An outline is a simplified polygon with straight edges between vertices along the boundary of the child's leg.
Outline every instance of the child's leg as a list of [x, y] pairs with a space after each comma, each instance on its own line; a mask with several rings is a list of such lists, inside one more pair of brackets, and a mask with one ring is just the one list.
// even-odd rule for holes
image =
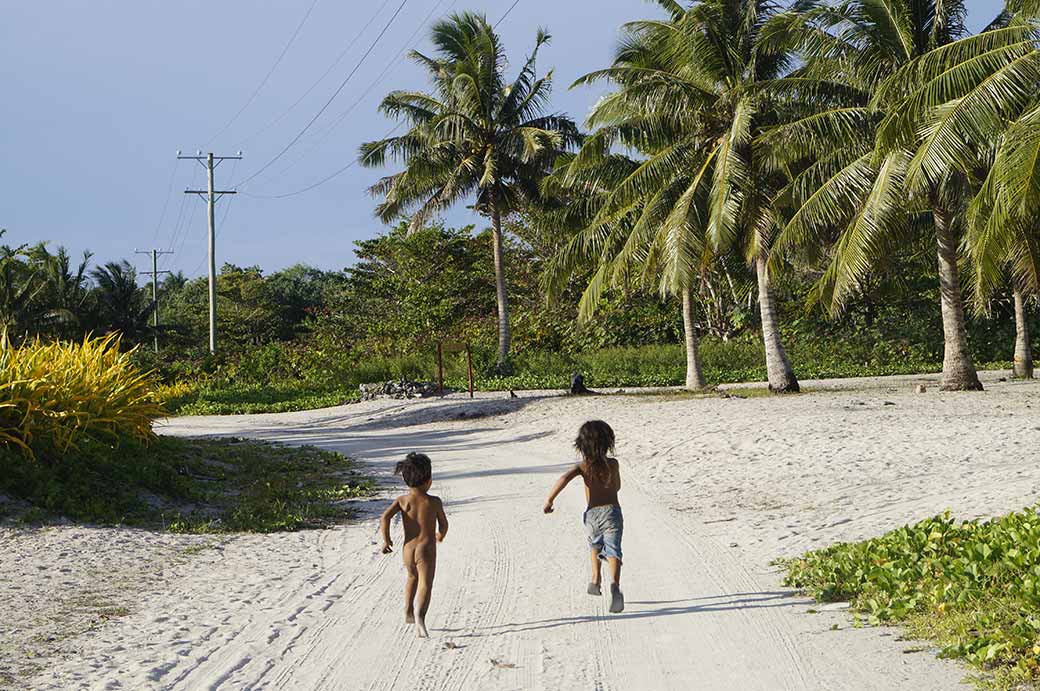
[[591, 560], [592, 572], [591, 583], [598, 585], [601, 583], [600, 551], [594, 548], [591, 552]]
[[620, 580], [622, 563], [620, 559], [613, 557], [608, 557], [608, 561], [611, 569], [612, 581], [615, 584], [619, 584]]
[[414, 623], [415, 619], [414, 612], [414, 602], [418, 585], [418, 573], [415, 562], [414, 543], [406, 543], [402, 551], [407, 577], [405, 588], [405, 598], [406, 602], [405, 623]]
[[419, 553], [415, 562], [418, 575], [418, 586], [417, 597], [418, 601], [417, 632], [420, 637], [427, 637], [428, 633], [425, 624], [425, 617], [428, 611], [432, 594], [432, 589], [436, 568], [436, 545], [425, 545], [419, 547]]

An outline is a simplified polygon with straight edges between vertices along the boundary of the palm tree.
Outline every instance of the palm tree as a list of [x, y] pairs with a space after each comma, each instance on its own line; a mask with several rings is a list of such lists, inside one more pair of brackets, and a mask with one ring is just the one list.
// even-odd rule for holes
[[[708, 262], [705, 250], [703, 230], [704, 203], [677, 209], [676, 195], [681, 194], [685, 178], [671, 184], [671, 194], [664, 193], [652, 199], [633, 205], [629, 212], [605, 222], [593, 223], [609, 196], [638, 166], [637, 162], [621, 154], [583, 149], [579, 155], [561, 157], [561, 164], [543, 186], [548, 196], [556, 201], [555, 208], [540, 221], [546, 225], [570, 229], [572, 237], [553, 258], [544, 272], [544, 280], [551, 293], [558, 293], [581, 266], [591, 266], [592, 272], [579, 302], [579, 319], [583, 321], [592, 317], [606, 289], [639, 285], [658, 289], [662, 295], [678, 295], [681, 300], [687, 365], [685, 387], [690, 390], [703, 389], [706, 385], [700, 361], [694, 313], [693, 284], [698, 277], [694, 269]], [[602, 146], [596, 134], [588, 142], [590, 149]]]
[[41, 303], [37, 320], [39, 329], [51, 330], [59, 336], [73, 336], [76, 327], [80, 326], [86, 314], [89, 291], [87, 271], [92, 254], [88, 251], [84, 252], [79, 263], [74, 266], [73, 261], [66, 248], [61, 246], [53, 255], [43, 242], [29, 249], [30, 262], [39, 267], [44, 286], [38, 298]]
[[[618, 87], [596, 105], [588, 122], [598, 129], [579, 155], [593, 162], [618, 142], [636, 150], [645, 157], [621, 183], [613, 187], [590, 226], [606, 229], [635, 214], [631, 250], [643, 253], [651, 237], [658, 236], [672, 266], [668, 275], [675, 293], [686, 296], [693, 285], [691, 277], [704, 268], [706, 259], [737, 248], [755, 269], [769, 386], [775, 392], [796, 392], [800, 388], [782, 343], [768, 264], [776, 221], [771, 205], [771, 191], [782, 178], [766, 168], [755, 138], [770, 122], [772, 109], [761, 93], [761, 85], [780, 76], [787, 68], [787, 52], [764, 49], [759, 40], [763, 27], [779, 7], [768, 0], [705, 0], [686, 7], [674, 0], [657, 0], [669, 19], [632, 22], [625, 26], [625, 35], [611, 67], [580, 78], [579, 85], [605, 80]], [[684, 317], [689, 314], [690, 300], [684, 300]]]
[[927, 152], [937, 141], [911, 125], [923, 110], [913, 93], [917, 58], [936, 53], [965, 33], [963, 21], [965, 10], [962, 2], [925, 3], [914, 0], [855, 0], [834, 6], [809, 0], [777, 18], [767, 30], [768, 40], [780, 45], [798, 45], [806, 63], [771, 88], [789, 96], [790, 117], [760, 138], [775, 168], [792, 170], [792, 180], [777, 198], [792, 209], [777, 243], [779, 248], [817, 251], [822, 244], [833, 243], [832, 259], [813, 296], [838, 313], [874, 267], [912, 234], [935, 233], [944, 339], [943, 389], [981, 390], [969, 350], [957, 260], [957, 236], [968, 189], [967, 178], [952, 168], [933, 165]]
[[[28, 335], [33, 329], [35, 318], [34, 300], [45, 287], [37, 269], [28, 262], [27, 245], [15, 247], [3, 245], [0, 248], [0, 331], [16, 343]], [[7, 232], [0, 228], [0, 236]]]
[[91, 273], [96, 285], [94, 293], [97, 300], [99, 321], [107, 332], [117, 331], [122, 334], [124, 343], [135, 344], [142, 342], [152, 331], [149, 321], [155, 307], [154, 303], [146, 298], [137, 283], [136, 271], [126, 260], [119, 262], [108, 262], [104, 266], [96, 267]]
[[413, 50], [410, 56], [427, 70], [434, 92], [394, 91], [381, 103], [380, 111], [409, 125], [406, 133], [361, 145], [360, 162], [367, 167], [382, 167], [390, 158], [405, 163], [404, 171], [386, 177], [371, 188], [372, 193], [384, 198], [375, 211], [385, 223], [410, 212], [412, 230], [421, 228], [431, 216], [466, 198], [475, 198], [473, 208], [491, 221], [498, 314], [498, 362], [500, 370], [507, 370], [510, 350], [509, 307], [504, 267], [502, 218], [539, 199], [538, 185], [560, 153], [581, 141], [575, 124], [563, 115], [545, 113], [551, 89], [551, 73], [536, 77], [536, 58], [539, 50], [551, 37], [539, 30], [534, 49], [512, 83], [505, 80], [506, 57], [499, 37], [483, 15], [463, 12], [435, 24], [430, 35], [438, 55], [432, 58]]
[[1025, 306], [1026, 296], [1040, 294], [1040, 180], [1040, 44], [1040, 28], [1035, 22], [1040, 6], [1020, 2], [1018, 7], [1009, 6], [982, 34], [964, 38], [920, 57], [901, 71], [903, 102], [916, 110], [898, 119], [889, 118], [892, 139], [908, 139], [909, 130], [925, 131], [911, 162], [911, 174], [922, 179], [934, 177], [940, 169], [954, 169], [971, 181], [974, 194], [967, 211], [967, 243], [972, 261], [971, 281], [976, 308], [986, 313], [992, 296], [1008, 279], [1012, 287], [1016, 323], [1014, 376], [1031, 378], [1033, 369], [1029, 330]]

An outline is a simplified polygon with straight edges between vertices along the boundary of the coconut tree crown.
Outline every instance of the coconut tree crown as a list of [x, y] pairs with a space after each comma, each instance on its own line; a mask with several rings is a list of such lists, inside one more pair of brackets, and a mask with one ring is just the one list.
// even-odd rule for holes
[[549, 170], [557, 155], [581, 141], [579, 131], [569, 117], [545, 113], [551, 93], [552, 71], [538, 78], [535, 64], [539, 49], [551, 39], [544, 30], [538, 31], [535, 47], [512, 83], [505, 80], [506, 57], [499, 37], [483, 16], [468, 12], [450, 16], [432, 26], [431, 38], [437, 52], [434, 58], [413, 50], [409, 57], [426, 69], [433, 91], [394, 91], [384, 98], [379, 110], [409, 128], [405, 134], [363, 144], [359, 162], [368, 167], [381, 167], [391, 160], [406, 164], [406, 170], [383, 178], [369, 191], [384, 198], [375, 213], [386, 223], [401, 215], [411, 215], [413, 229], [419, 227], [433, 215], [465, 199], [474, 197], [473, 208], [485, 216], [509, 213], [538, 198], [538, 182]]

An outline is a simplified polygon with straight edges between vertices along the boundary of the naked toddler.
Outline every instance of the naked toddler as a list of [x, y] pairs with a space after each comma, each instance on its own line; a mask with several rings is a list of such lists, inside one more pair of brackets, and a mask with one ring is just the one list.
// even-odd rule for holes
[[[394, 515], [401, 512], [405, 538], [402, 551], [407, 577], [405, 589], [405, 621], [410, 624], [415, 623], [419, 637], [428, 637], [424, 619], [429, 607], [436, 567], [437, 542], [443, 541], [449, 527], [441, 499], [428, 493], [432, 483], [431, 460], [424, 454], [412, 452], [395, 467], [395, 474], [400, 474], [410, 489], [409, 493], [399, 496], [381, 516], [381, 526], [384, 553], [391, 553], [393, 544], [390, 538], [390, 522]], [[416, 600], [419, 614], [416, 618]]]

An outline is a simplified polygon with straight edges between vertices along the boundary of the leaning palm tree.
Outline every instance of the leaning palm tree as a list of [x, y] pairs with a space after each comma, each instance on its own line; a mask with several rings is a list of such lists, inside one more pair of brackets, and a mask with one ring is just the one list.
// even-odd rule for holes
[[677, 292], [688, 296], [692, 276], [702, 269], [704, 257], [739, 249], [756, 272], [762, 331], [770, 390], [778, 392], [798, 391], [798, 383], [782, 343], [768, 264], [776, 221], [770, 202], [771, 192], [782, 177], [765, 169], [755, 138], [772, 119], [770, 104], [761, 97], [761, 85], [780, 76], [788, 68], [786, 51], [762, 50], [759, 39], [762, 28], [779, 7], [769, 0], [705, 0], [686, 6], [674, 0], [657, 0], [669, 19], [629, 23], [612, 66], [579, 79], [579, 85], [605, 80], [617, 87], [594, 107], [588, 123], [598, 129], [579, 155], [593, 163], [620, 142], [646, 157], [626, 178], [612, 189], [590, 226], [605, 231], [636, 211], [629, 248], [640, 253], [654, 245], [649, 238], [660, 237], [673, 265], [669, 278]]
[[509, 305], [504, 268], [502, 218], [538, 200], [540, 180], [549, 172], [557, 156], [581, 140], [573, 121], [562, 115], [545, 113], [551, 89], [551, 72], [537, 78], [535, 61], [539, 50], [551, 37], [539, 30], [534, 49], [512, 83], [505, 80], [506, 57], [499, 37], [482, 14], [462, 13], [435, 24], [430, 35], [438, 55], [432, 58], [413, 50], [411, 58], [427, 69], [434, 92], [394, 91], [381, 102], [381, 112], [408, 125], [407, 133], [362, 145], [359, 162], [368, 167], [381, 167], [390, 159], [404, 163], [404, 171], [386, 177], [371, 188], [372, 193], [383, 198], [375, 213], [386, 223], [404, 214], [411, 214], [411, 229], [419, 229], [431, 216], [467, 198], [473, 199], [475, 210], [491, 221], [498, 313], [498, 362], [500, 369], [507, 369], [510, 349]]
[[915, 62], [963, 36], [964, 4], [958, 0], [934, 4], [915, 0], [852, 0], [834, 6], [809, 0], [777, 18], [767, 31], [769, 41], [801, 49], [805, 64], [771, 87], [788, 97], [790, 116], [760, 139], [775, 168], [792, 171], [792, 180], [777, 198], [791, 210], [777, 243], [781, 250], [806, 249], [816, 252], [823, 243], [832, 245], [831, 260], [813, 295], [837, 313], [875, 267], [912, 235], [933, 233], [936, 244], [944, 336], [943, 389], [981, 390], [968, 345], [958, 266], [958, 235], [969, 188], [967, 177], [954, 168], [926, 165], [926, 152], [934, 142], [926, 131], [907, 124], [922, 111], [913, 96]]

